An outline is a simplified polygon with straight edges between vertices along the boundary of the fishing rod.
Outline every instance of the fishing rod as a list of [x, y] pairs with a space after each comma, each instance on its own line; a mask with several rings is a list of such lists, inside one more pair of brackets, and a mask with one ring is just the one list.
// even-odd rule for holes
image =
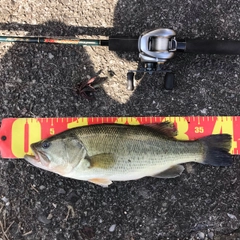
[[103, 40], [67, 38], [41, 37], [0, 36], [0, 42], [23, 42], [28, 43], [51, 44], [67, 44], [85, 46], [106, 46], [111, 51], [138, 52], [141, 65], [139, 69], [135, 70], [129, 70], [127, 74], [127, 90], [134, 90], [134, 73], [139, 72], [147, 73], [151, 74], [155, 72], [165, 72], [164, 83], [164, 88], [167, 90], [172, 90], [174, 86], [174, 76], [172, 71], [163, 69], [162, 66], [167, 60], [173, 57], [175, 52], [189, 53], [210, 54], [240, 55], [240, 41], [230, 40], [216, 40], [194, 39], [176, 40], [176, 31], [166, 28], [160, 28], [151, 31], [147, 31], [143, 33], [138, 37], [114, 36], [110, 36], [109, 39]]

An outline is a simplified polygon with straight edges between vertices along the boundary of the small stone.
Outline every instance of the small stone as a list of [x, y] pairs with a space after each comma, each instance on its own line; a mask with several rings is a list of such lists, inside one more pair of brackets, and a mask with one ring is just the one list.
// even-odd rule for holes
[[79, 196], [73, 191], [69, 193], [68, 194], [66, 198], [67, 201], [71, 203], [75, 203], [79, 200]]
[[21, 114], [24, 115], [26, 114], [28, 110], [25, 108], [24, 107], [21, 111]]
[[45, 189], [46, 187], [42, 185], [38, 188], [41, 190]]
[[53, 59], [54, 57], [54, 55], [50, 53], [48, 53], [48, 55], [49, 59]]
[[163, 204], [162, 202], [162, 207], [167, 207], [167, 203], [165, 201]]
[[110, 226], [109, 230], [110, 232], [114, 232], [116, 227], [116, 224], [114, 224]]
[[8, 198], [6, 198], [5, 196], [1, 198], [2, 201], [6, 203], [9, 202]]
[[50, 213], [47, 217], [48, 220], [51, 220], [53, 217], [54, 216]]
[[214, 239], [214, 233], [213, 232], [209, 232], [208, 235], [209, 240], [210, 239]]
[[203, 114], [206, 114], [207, 113], [207, 109], [205, 108], [199, 111]]
[[38, 218], [38, 220], [44, 224], [46, 224], [46, 225], [50, 223], [51, 222], [50, 219], [49, 219], [45, 216], [44, 215], [40, 215]]
[[198, 239], [204, 239], [205, 238], [205, 234], [202, 232], [200, 232], [196, 235], [200, 238]]
[[234, 220], [237, 220], [237, 217], [235, 215], [228, 213], [227, 212], [228, 217]]
[[65, 240], [64, 234], [63, 233], [59, 233], [58, 235], [57, 233], [56, 240]]
[[63, 188], [59, 188], [58, 193], [59, 194], [65, 194], [66, 192]]

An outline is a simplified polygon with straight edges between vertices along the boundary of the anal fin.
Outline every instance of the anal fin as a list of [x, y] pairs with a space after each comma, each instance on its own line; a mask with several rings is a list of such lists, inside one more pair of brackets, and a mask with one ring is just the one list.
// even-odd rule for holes
[[177, 177], [181, 175], [185, 168], [181, 165], [175, 165], [171, 167], [164, 171], [153, 176], [151, 177], [160, 178], [173, 178]]
[[92, 179], [88, 179], [89, 182], [99, 185], [103, 187], [108, 187], [108, 185], [109, 185], [113, 182], [109, 179], [101, 178], [94, 178]]

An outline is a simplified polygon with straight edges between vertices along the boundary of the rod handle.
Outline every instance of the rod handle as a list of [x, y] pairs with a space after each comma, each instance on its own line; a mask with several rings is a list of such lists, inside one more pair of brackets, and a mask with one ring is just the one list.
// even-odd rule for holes
[[217, 54], [236, 55], [240, 55], [240, 41], [230, 40], [207, 40], [196, 39], [192, 40], [186, 40], [186, 45], [185, 52], [190, 53], [210, 54]]
[[134, 37], [118, 36], [110, 36], [109, 39], [109, 50], [114, 51], [134, 52], [138, 52], [138, 37]]

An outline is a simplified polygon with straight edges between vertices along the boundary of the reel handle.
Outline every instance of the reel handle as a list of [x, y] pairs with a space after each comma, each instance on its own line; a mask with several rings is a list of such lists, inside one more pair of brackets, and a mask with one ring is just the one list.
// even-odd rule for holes
[[195, 39], [191, 40], [185, 40], [185, 49], [180, 49], [187, 53], [191, 53], [208, 54], [216, 54], [235, 55], [240, 55], [240, 41], [230, 40], [206, 40], [198, 39]]
[[133, 84], [134, 80], [134, 73], [132, 72], [128, 72], [127, 75], [127, 90], [132, 91], [134, 90], [134, 82]]

